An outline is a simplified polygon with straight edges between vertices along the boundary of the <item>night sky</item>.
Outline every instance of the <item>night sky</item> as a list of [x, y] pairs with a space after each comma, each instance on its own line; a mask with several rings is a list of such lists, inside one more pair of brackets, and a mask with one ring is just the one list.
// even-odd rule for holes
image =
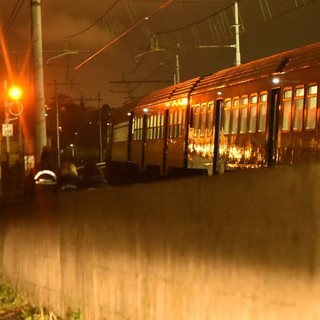
[[[170, 1], [152, 0], [67, 0], [42, 0], [43, 53], [46, 100], [54, 94], [53, 80], [57, 80], [59, 93], [71, 95], [76, 99], [85, 98], [87, 106], [97, 106], [98, 91], [102, 99], [102, 104], [108, 104], [112, 107], [117, 107], [134, 98], [173, 83], [177, 53], [179, 57], [180, 75], [181, 82], [199, 75], [205, 75], [234, 65], [235, 57], [235, 50], [231, 48], [200, 48], [200, 46], [225, 45], [234, 44], [234, 28], [233, 1], [199, 0], [174, 0]], [[242, 63], [278, 52], [316, 42], [320, 40], [320, 0], [270, 0], [266, 1], [250, 0], [240, 0], [239, 4], [241, 28], [240, 41]], [[1, 33], [7, 48], [12, 67], [16, 75], [20, 74], [25, 80], [30, 78], [28, 52], [31, 46], [30, 35], [30, 0], [2, 0], [0, 4], [0, 15]], [[150, 50], [150, 41], [154, 33], [160, 50], [142, 54]], [[3, 59], [0, 61], [1, 82], [8, 77]], [[56, 58], [65, 49], [73, 50], [74, 54]], [[85, 61], [100, 50], [102, 51], [87, 62]]]

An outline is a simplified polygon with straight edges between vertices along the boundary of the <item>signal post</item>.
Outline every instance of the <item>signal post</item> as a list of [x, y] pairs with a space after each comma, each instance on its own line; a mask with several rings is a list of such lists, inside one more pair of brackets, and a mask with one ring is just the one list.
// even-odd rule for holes
[[23, 95], [23, 89], [18, 85], [13, 85], [8, 88], [5, 80], [4, 85], [4, 110], [5, 120], [2, 126], [2, 135], [5, 139], [6, 144], [5, 153], [5, 158], [1, 157], [0, 180], [0, 196], [3, 192], [3, 185], [4, 179], [8, 187], [10, 184], [9, 170], [10, 168], [10, 151], [11, 153], [10, 139], [14, 134], [12, 121], [18, 120], [19, 129], [18, 135], [19, 155], [19, 159], [21, 162], [22, 154], [22, 134], [21, 129], [20, 116], [23, 110], [23, 105], [21, 102]]

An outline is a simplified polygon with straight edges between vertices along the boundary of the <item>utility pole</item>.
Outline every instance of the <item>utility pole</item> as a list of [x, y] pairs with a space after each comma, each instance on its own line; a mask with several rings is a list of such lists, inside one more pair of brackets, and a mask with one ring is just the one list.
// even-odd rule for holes
[[59, 105], [57, 89], [57, 81], [55, 78], [55, 99], [56, 117], [56, 131], [57, 149], [57, 164], [60, 168], [60, 131], [60, 120]]
[[180, 55], [176, 54], [176, 72], [174, 76], [174, 84], [176, 84], [180, 83], [180, 69], [179, 60], [179, 56]]
[[235, 38], [236, 42], [235, 46], [236, 48], [236, 63], [235, 63], [237, 66], [241, 64], [241, 60], [240, 45], [240, 31], [239, 16], [238, 1], [235, 1], [234, 5], [235, 17]]
[[44, 90], [43, 69], [42, 42], [41, 10], [41, 0], [30, 0], [31, 8], [31, 12], [32, 28], [31, 32], [32, 36], [33, 65], [34, 71], [34, 95], [35, 103], [36, 139], [36, 163], [40, 158], [42, 149], [47, 143], [46, 127], [45, 106]]
[[100, 95], [100, 91], [98, 91], [98, 103], [99, 121], [99, 159], [101, 163], [103, 160], [103, 156], [102, 139], [102, 116], [101, 112], [102, 112], [101, 108]]

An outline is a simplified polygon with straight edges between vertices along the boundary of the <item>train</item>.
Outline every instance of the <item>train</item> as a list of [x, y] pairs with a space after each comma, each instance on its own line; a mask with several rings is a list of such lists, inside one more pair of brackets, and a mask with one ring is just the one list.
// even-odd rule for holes
[[212, 74], [198, 77], [149, 93], [133, 103], [114, 110], [110, 115], [106, 163], [112, 165], [121, 163], [135, 168], [140, 173], [156, 172], [163, 177], [178, 172], [199, 172], [211, 175], [234, 170], [269, 167], [320, 160], [320, 124], [319, 95], [320, 73], [320, 42], [318, 42], [218, 71]]

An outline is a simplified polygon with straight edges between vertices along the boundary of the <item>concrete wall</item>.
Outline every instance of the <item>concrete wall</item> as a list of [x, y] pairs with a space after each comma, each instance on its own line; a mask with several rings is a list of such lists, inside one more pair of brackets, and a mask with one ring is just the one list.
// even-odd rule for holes
[[164, 182], [116, 187], [39, 197], [20, 201], [16, 203], [2, 203], [0, 217], [0, 275], [10, 279], [35, 304], [51, 307], [61, 316], [65, 316], [69, 308], [80, 309], [84, 319], [129, 320], [279, 320], [311, 320], [320, 319], [320, 248], [319, 244], [320, 200], [320, 164], [308, 167], [282, 168], [227, 174], [222, 176], [193, 178]]

